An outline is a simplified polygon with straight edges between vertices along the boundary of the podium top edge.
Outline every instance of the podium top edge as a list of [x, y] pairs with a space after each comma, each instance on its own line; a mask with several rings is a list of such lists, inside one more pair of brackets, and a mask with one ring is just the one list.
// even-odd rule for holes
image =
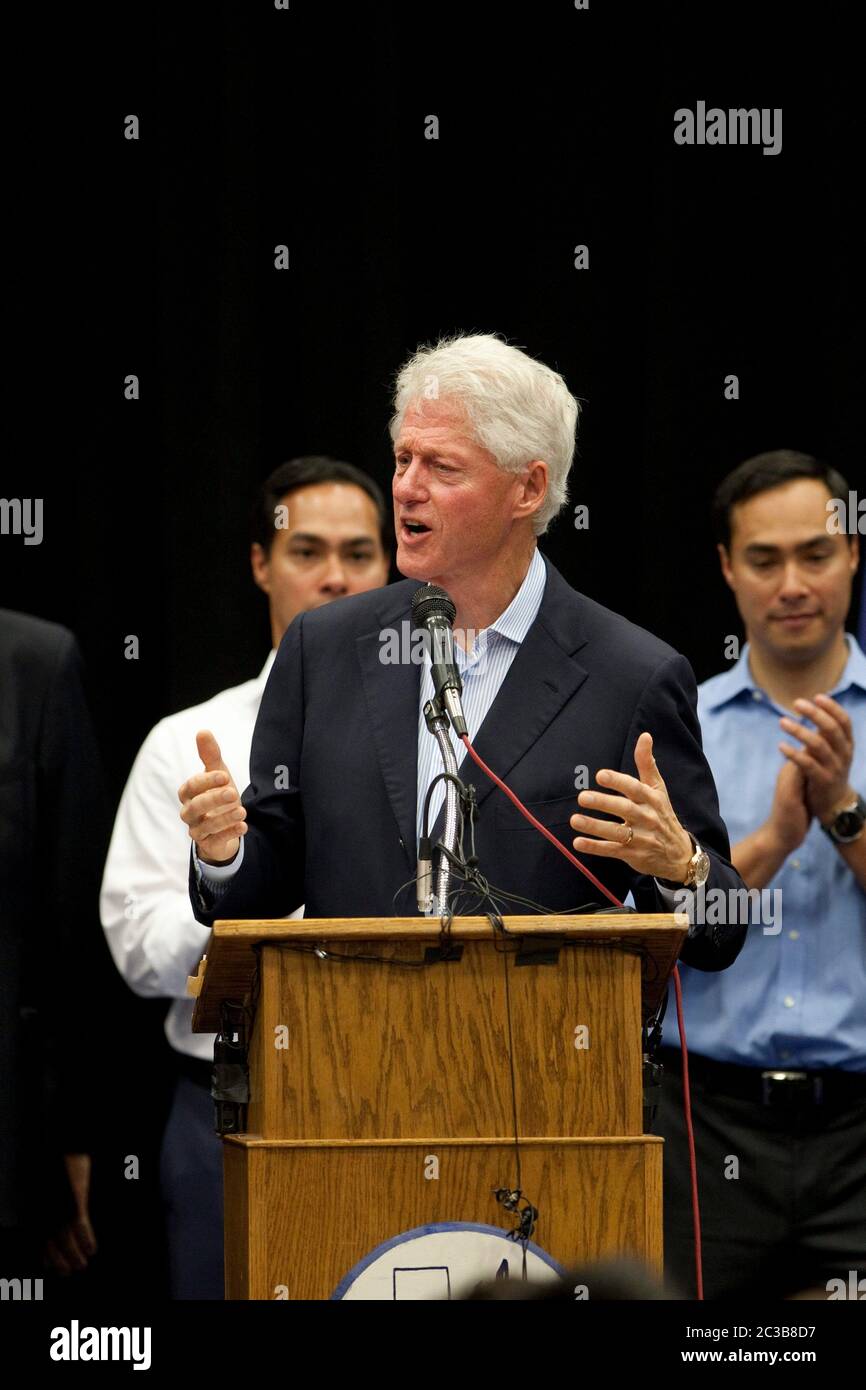
[[[238, 920], [216, 920], [212, 931], [215, 938], [254, 941], [272, 941], [332, 937], [421, 939], [425, 937], [438, 938], [442, 930], [439, 917], [412, 917], [376, 918], [369, 917]], [[520, 935], [613, 936], [685, 934], [690, 923], [686, 913], [636, 914], [602, 914], [506, 916], [502, 919], [506, 932]], [[452, 939], [489, 939], [499, 934], [488, 918], [467, 916], [453, 918], [448, 930]]]

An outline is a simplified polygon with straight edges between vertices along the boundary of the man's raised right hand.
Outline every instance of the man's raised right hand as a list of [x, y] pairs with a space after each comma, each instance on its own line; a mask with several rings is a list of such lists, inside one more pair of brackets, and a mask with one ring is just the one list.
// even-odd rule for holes
[[217, 865], [228, 863], [236, 857], [240, 843], [240, 837], [246, 833], [246, 811], [241, 802], [240, 795], [232, 777], [224, 763], [216, 739], [210, 731], [200, 731], [196, 736], [197, 749], [205, 770], [192, 776], [179, 788], [178, 795], [182, 805], [180, 818], [188, 827], [189, 835], [196, 845], [198, 857], [202, 862]]
[[799, 848], [808, 833], [812, 817], [806, 802], [806, 779], [799, 766], [787, 760], [780, 769], [775, 786], [770, 815], [766, 823], [766, 829], [769, 840], [785, 858]]

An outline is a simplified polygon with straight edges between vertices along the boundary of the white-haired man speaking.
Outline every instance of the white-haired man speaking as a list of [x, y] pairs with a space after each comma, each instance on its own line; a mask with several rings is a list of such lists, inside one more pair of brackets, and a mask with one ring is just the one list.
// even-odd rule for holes
[[[434, 692], [429, 661], [385, 659], [385, 642], [411, 622], [411, 600], [420, 582], [444, 587], [455, 603], [456, 654], [470, 739], [479, 754], [563, 843], [591, 859], [598, 878], [621, 900], [631, 891], [640, 911], [669, 911], [686, 887], [740, 888], [710, 772], [701, 750], [694, 677], [687, 661], [664, 643], [571, 588], [538, 550], [536, 542], [565, 503], [579, 407], [560, 375], [493, 335], [455, 337], [418, 351], [398, 374], [391, 431], [394, 447], [393, 501], [401, 583], [298, 616], [283, 639], [266, 688], [253, 740], [249, 786], [241, 797], [231, 771], [215, 756], [180, 788], [181, 814], [193, 841], [191, 896], [198, 920], [284, 916], [305, 901], [307, 917], [411, 915], [417, 911], [414, 877], [424, 797], [440, 763], [422, 709]], [[467, 758], [459, 775], [476, 786], [479, 811], [476, 846], [481, 871], [492, 887], [561, 912], [598, 899], [598, 893]], [[718, 970], [733, 962], [743, 943], [746, 924], [697, 925], [684, 945], [683, 958], [700, 969]], [[593, 772], [597, 786], [575, 795], [575, 767]], [[444, 796], [438, 783], [430, 806], [432, 826]]]

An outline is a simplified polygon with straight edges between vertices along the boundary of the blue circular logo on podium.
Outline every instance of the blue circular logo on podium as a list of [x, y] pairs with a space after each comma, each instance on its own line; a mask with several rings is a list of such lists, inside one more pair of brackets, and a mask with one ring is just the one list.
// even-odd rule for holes
[[[444, 1301], [466, 1297], [477, 1284], [496, 1279], [523, 1279], [524, 1248], [522, 1243], [510, 1239], [508, 1232], [498, 1227], [473, 1223], [450, 1222], [424, 1225], [402, 1233], [376, 1247], [360, 1260], [340, 1282], [331, 1296], [332, 1300], [384, 1301]], [[566, 1273], [561, 1265], [531, 1240], [526, 1246], [526, 1278], [533, 1283], [554, 1282]]]

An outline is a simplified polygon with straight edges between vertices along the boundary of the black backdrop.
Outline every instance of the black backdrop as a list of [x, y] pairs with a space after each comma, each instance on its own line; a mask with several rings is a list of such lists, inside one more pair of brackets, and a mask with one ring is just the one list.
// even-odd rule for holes
[[[715, 483], [744, 456], [783, 446], [823, 454], [858, 484], [863, 380], [854, 279], [863, 238], [857, 206], [862, 137], [853, 67], [853, 6], [625, 4], [555, 0], [507, 9], [498, 3], [346, 4], [225, 0], [221, 5], [123, 5], [102, 16], [68, 15], [62, 86], [67, 99], [32, 119], [54, 137], [23, 149], [47, 192], [52, 216], [35, 226], [29, 247], [42, 292], [12, 355], [32, 444], [6, 472], [3, 494], [44, 497], [44, 539], [40, 547], [2, 538], [2, 604], [68, 624], [83, 646], [111, 791], [117, 798], [140, 740], [158, 718], [257, 672], [269, 645], [265, 608], [248, 575], [246, 515], [255, 484], [286, 456], [326, 451], [360, 464], [388, 486], [389, 382], [408, 351], [446, 331], [498, 331], [560, 370], [584, 404], [571, 496], [590, 509], [587, 531], [563, 516], [542, 546], [573, 584], [669, 640], [689, 656], [700, 680], [724, 666], [725, 637], [741, 629], [718, 573], [707, 512]], [[162, 1008], [133, 1001], [105, 967], [105, 1010], [128, 1028], [127, 1051], [113, 1063], [126, 1096], [112, 1153], [157, 1135], [165, 1078], [158, 1045]], [[674, 145], [674, 110], [707, 105], [783, 108], [783, 151]], [[140, 401], [123, 399], [126, 374], [140, 376]], [[274, 246], [289, 245], [289, 270], [274, 269]], [[140, 139], [123, 138], [126, 115], [140, 117]], [[589, 270], [574, 269], [575, 245], [589, 246]], [[739, 376], [740, 399], [724, 399], [726, 374]], [[124, 659], [125, 637], [139, 637], [139, 660]], [[426, 116], [439, 117], [439, 140], [424, 139]], [[112, 1200], [129, 1217], [123, 1185]]]

